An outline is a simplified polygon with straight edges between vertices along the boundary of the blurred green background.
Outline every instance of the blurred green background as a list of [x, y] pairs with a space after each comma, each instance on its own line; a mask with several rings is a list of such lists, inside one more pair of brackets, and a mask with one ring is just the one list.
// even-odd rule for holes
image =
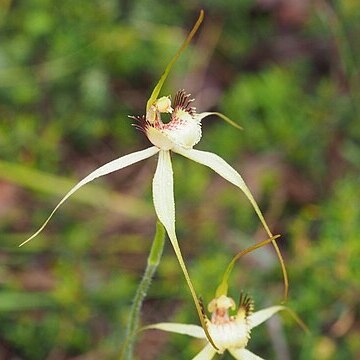
[[[96, 181], [79, 192], [56, 215], [42, 235], [20, 250], [17, 245], [38, 228], [63, 194], [78, 180], [100, 165], [120, 156], [149, 146], [148, 140], [132, 127], [128, 115], [142, 114], [148, 97], [159, 76], [193, 24], [201, 7], [206, 11], [205, 21], [194, 41], [175, 67], [161, 94], [168, 95], [184, 88], [193, 94], [198, 111], [220, 110], [243, 126], [245, 131], [239, 131], [221, 121], [211, 118], [204, 120], [202, 141], [196, 148], [216, 152], [238, 169], [252, 190], [274, 232], [282, 234], [280, 242], [287, 264], [290, 278], [289, 306], [297, 312], [311, 329], [311, 335], [305, 335], [289, 316], [283, 315], [254, 330], [248, 349], [267, 359], [360, 359], [360, 208], [359, 204], [360, 132], [359, 115], [360, 3], [356, 0], [331, 1], [291, 0], [168, 1], [122, 0], [77, 1], [31, 0], [26, 1], [0, 0], [0, 359], [92, 360], [117, 358], [132, 298], [144, 268], [155, 228], [155, 217], [151, 201], [151, 182], [156, 162], [154, 158]], [[211, 300], [227, 263], [235, 253], [265, 237], [254, 211], [239, 191], [206, 168], [173, 155], [178, 235], [195, 286], [207, 304]], [[143, 324], [161, 321], [198, 322], [195, 308], [171, 247], [167, 242], [164, 256], [143, 309]], [[231, 279], [230, 293], [236, 300], [243, 289], [253, 296], [257, 309], [279, 303], [282, 298], [282, 276], [273, 248], [269, 246], [244, 257], [237, 265]], [[137, 354], [139, 359], [190, 359], [202, 348], [202, 342], [182, 336], [149, 331], [138, 338]]]

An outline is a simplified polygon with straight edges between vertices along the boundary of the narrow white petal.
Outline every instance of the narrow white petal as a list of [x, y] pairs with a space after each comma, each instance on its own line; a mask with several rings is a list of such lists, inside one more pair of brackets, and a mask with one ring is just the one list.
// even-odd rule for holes
[[156, 171], [153, 180], [153, 198], [155, 210], [158, 217], [160, 221], [164, 226], [168, 233], [175, 233], [175, 206], [173, 188], [173, 174], [170, 155], [170, 152], [166, 150], [161, 150], [159, 153], [159, 157]]
[[[269, 237], [273, 237], [273, 236], [266, 222], [264, 217], [253, 196], [240, 174], [234, 169], [224, 160], [219, 156], [213, 153], [191, 149], [185, 149], [180, 147], [172, 148], [173, 151], [182, 155], [194, 161], [209, 167], [225, 179], [241, 189], [244, 193], [252, 205], [267, 233]], [[282, 269], [284, 279], [285, 293], [285, 298], [287, 298], [288, 282], [288, 278], [283, 258], [275, 240], [272, 241], [272, 242], [280, 262]]]
[[195, 325], [190, 324], [172, 323], [158, 323], [156, 324], [149, 325], [143, 328], [146, 329], [155, 329], [170, 332], [187, 335], [197, 338], [200, 338], [205, 339], [206, 337], [205, 333], [202, 327]]
[[240, 360], [265, 360], [250, 351], [246, 349], [229, 349], [229, 351], [235, 359]]
[[193, 149], [185, 149], [178, 147], [172, 150], [190, 159], [203, 165], [207, 166], [216, 172], [221, 176], [228, 181], [241, 189], [249, 200], [258, 215], [266, 230], [270, 237], [273, 237], [256, 202], [246, 184], [240, 174], [234, 169], [224, 160], [219, 156], [213, 153], [209, 152], [201, 151]]
[[192, 360], [211, 360], [214, 356], [216, 354], [216, 350], [209, 344], [207, 344], [202, 350], [202, 351], [195, 356]]
[[223, 120], [227, 122], [231, 125], [238, 129], [242, 130], [242, 127], [229, 118], [223, 114], [218, 112], [204, 112], [196, 115], [196, 119], [200, 121], [206, 117], [209, 116], [214, 115], [219, 117]]
[[83, 186], [88, 183], [97, 178], [121, 169], [145, 159], [150, 157], [156, 154], [160, 150], [154, 146], [144, 150], [136, 152], [123, 156], [108, 163], [100, 167], [91, 173], [74, 186], [62, 199], [57, 205], [43, 224], [33, 235], [23, 242], [20, 246], [21, 246], [28, 242], [38, 235], [44, 228], [48, 222], [60, 206], [74, 193]]
[[168, 150], [161, 150], [159, 153], [158, 165], [153, 180], [153, 200], [156, 213], [160, 221], [164, 226], [167, 232], [184, 275], [192, 295], [202, 326], [209, 341], [216, 347], [211, 338], [208, 332], [199, 302], [195, 290], [193, 286], [185, 264], [182, 255], [178, 242], [175, 229], [175, 207], [173, 185], [173, 174], [171, 162], [170, 153]]
[[276, 313], [283, 310], [286, 310], [286, 307], [282, 306], [273, 306], [258, 311], [252, 314], [248, 317], [250, 323], [251, 329], [259, 325], [267, 320], [271, 317]]

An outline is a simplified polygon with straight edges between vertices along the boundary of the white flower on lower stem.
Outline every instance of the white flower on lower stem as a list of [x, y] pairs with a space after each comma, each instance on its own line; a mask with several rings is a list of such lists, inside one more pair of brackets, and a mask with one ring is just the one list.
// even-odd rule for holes
[[[192, 360], [211, 360], [217, 353], [221, 354], [228, 350], [235, 359], [242, 360], [261, 360], [263, 359], [246, 349], [251, 336], [251, 330], [267, 320], [276, 313], [287, 308], [283, 306], [273, 306], [253, 313], [253, 301], [247, 296], [242, 294], [240, 298], [239, 305], [236, 315], [230, 316], [229, 310], [235, 310], [236, 306], [233, 299], [224, 295], [214, 299], [209, 304], [208, 309], [211, 314], [210, 321], [204, 313], [206, 326], [211, 337], [218, 349], [217, 351], [209, 342]], [[172, 323], [160, 323], [147, 326], [143, 329], [154, 329], [187, 335], [197, 338], [206, 339], [205, 331], [199, 326], [190, 324]]]

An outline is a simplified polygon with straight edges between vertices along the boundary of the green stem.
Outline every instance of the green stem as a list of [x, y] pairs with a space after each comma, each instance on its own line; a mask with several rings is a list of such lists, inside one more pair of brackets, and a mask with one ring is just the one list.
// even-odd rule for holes
[[158, 221], [156, 225], [156, 231], [150, 252], [147, 261], [147, 265], [143, 276], [140, 282], [133, 300], [126, 329], [125, 341], [120, 356], [120, 360], [133, 360], [133, 356], [135, 341], [139, 325], [139, 321], [142, 304], [147, 293], [154, 275], [160, 262], [163, 251], [165, 239], [165, 229], [162, 224]]

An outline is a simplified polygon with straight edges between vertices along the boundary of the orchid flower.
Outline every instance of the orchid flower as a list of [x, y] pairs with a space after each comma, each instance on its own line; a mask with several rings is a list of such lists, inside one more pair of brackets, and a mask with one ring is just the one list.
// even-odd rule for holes
[[[217, 354], [222, 354], [227, 350], [235, 359], [242, 360], [261, 360], [263, 359], [246, 348], [251, 337], [251, 330], [266, 321], [279, 311], [286, 310], [305, 331], [308, 331], [307, 327], [297, 315], [290, 309], [282, 305], [272, 306], [253, 313], [255, 303], [248, 295], [241, 293], [237, 312], [235, 301], [227, 295], [228, 289], [228, 282], [230, 274], [233, 269], [235, 264], [242, 256], [255, 250], [277, 239], [278, 235], [253, 245], [237, 254], [229, 264], [225, 271], [221, 282], [216, 291], [215, 297], [210, 302], [207, 310], [211, 313], [210, 320], [207, 316], [203, 306], [202, 307], [202, 315], [207, 328], [205, 329], [197, 325], [177, 323], [159, 323], [146, 326], [141, 329], [146, 330], [155, 329], [189, 336], [206, 340], [210, 334], [211, 343], [209, 340], [206, 345], [192, 360], [210, 360]], [[236, 311], [234, 315], [229, 315], [229, 310]]]
[[[259, 360], [263, 359], [246, 348], [251, 337], [251, 330], [264, 322], [278, 312], [287, 309], [285, 306], [272, 306], [253, 313], [254, 304], [251, 298], [246, 295], [241, 294], [238, 309], [234, 315], [229, 315], [229, 310], [236, 310], [236, 305], [233, 299], [225, 295], [212, 299], [208, 306], [208, 310], [211, 314], [210, 320], [204, 313], [206, 325], [209, 333], [212, 339], [217, 346], [217, 350], [208, 342], [205, 346], [192, 360], [210, 360], [217, 354], [223, 354], [227, 349], [234, 358], [240, 360]], [[143, 329], [155, 329], [175, 333], [182, 334], [206, 340], [206, 336], [203, 328], [199, 326], [191, 324], [171, 323], [159, 323], [147, 326]]]
[[[212, 169], [224, 178], [242, 190], [251, 203], [270, 237], [272, 235], [260, 210], [250, 191], [239, 173], [220, 157], [213, 153], [192, 149], [200, 140], [202, 135], [201, 128], [201, 120], [210, 115], [217, 115], [226, 121], [236, 126], [230, 119], [220, 113], [204, 112], [198, 114], [191, 104], [193, 100], [184, 90], [178, 91], [172, 104], [169, 96], [158, 97], [161, 89], [172, 67], [182, 52], [187, 46], [199, 27], [204, 17], [203, 10], [193, 28], [178, 51], [169, 63], [147, 102], [145, 115], [132, 117], [138, 122], [134, 125], [143, 132], [152, 144], [149, 148], [120, 157], [98, 168], [75, 185], [60, 201], [43, 224], [33, 235], [23, 242], [20, 246], [30, 241], [42, 231], [59, 207], [73, 194], [83, 186], [97, 178], [114, 172], [158, 154], [158, 162], [153, 181], [153, 200], [156, 213], [167, 232], [189, 287], [205, 332], [207, 331], [201, 312], [200, 305], [182, 257], [175, 229], [175, 207], [173, 185], [173, 175], [170, 152], [177, 153]], [[279, 249], [274, 239], [272, 242], [282, 265], [285, 287], [285, 295], [287, 292], [287, 276], [285, 266]], [[167, 112], [171, 117], [169, 123], [164, 123], [160, 117]]]

